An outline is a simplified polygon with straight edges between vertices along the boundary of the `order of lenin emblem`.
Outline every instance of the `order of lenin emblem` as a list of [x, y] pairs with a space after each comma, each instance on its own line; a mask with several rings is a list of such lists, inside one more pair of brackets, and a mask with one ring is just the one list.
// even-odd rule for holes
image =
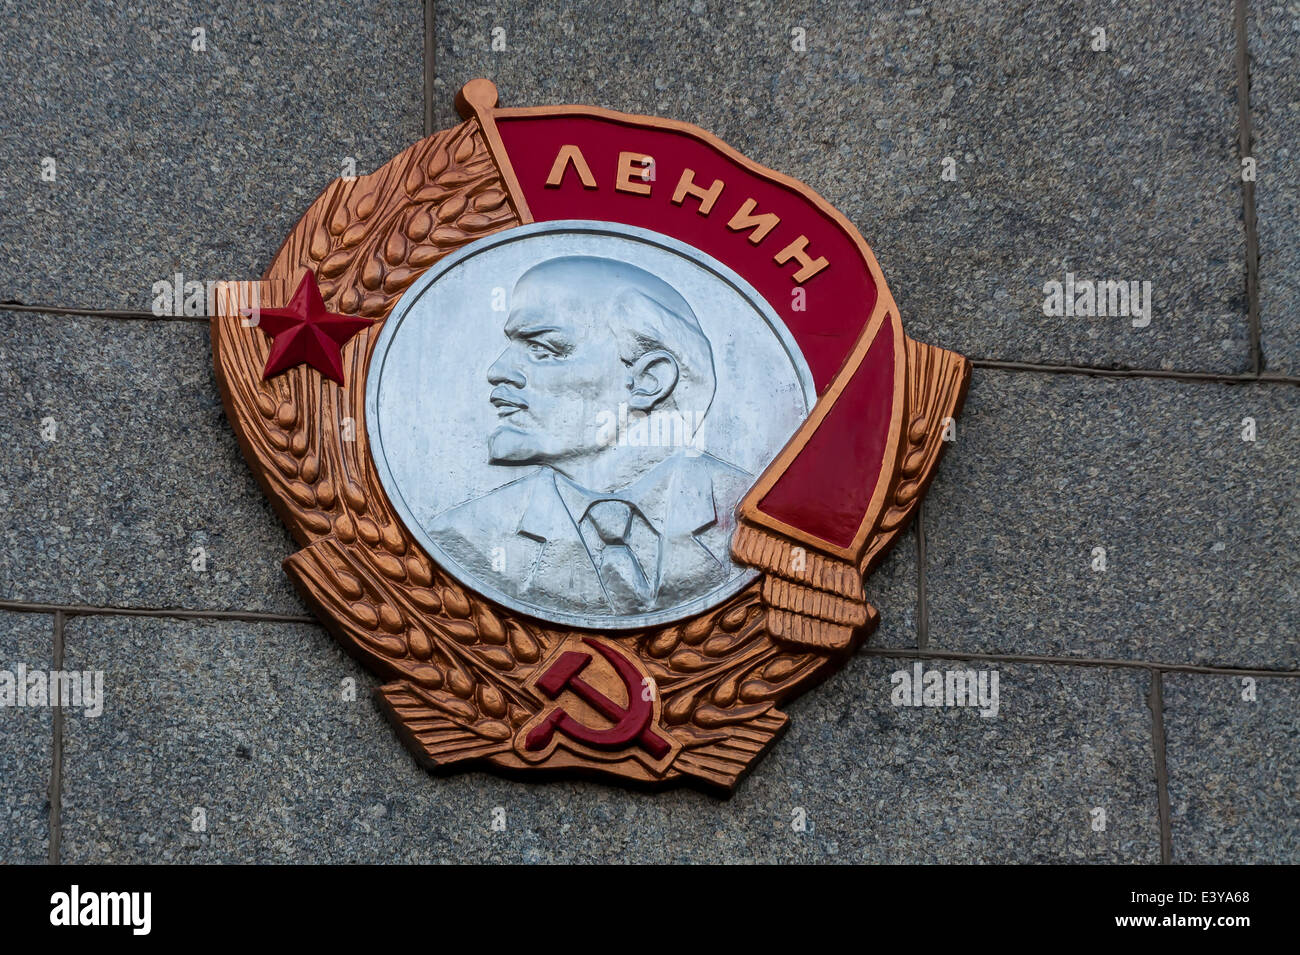
[[752, 163], [694, 125], [588, 107], [498, 108], [496, 86], [479, 78], [456, 97], [463, 123], [414, 144], [371, 175], [333, 181], [287, 237], [260, 282], [222, 282], [211, 327], [217, 380], [245, 457], [300, 547], [283, 566], [305, 600], [347, 649], [384, 680], [376, 697], [416, 757], [430, 767], [573, 772], [651, 785], [686, 782], [729, 793], [787, 726], [779, 705], [834, 670], [879, 621], [863, 582], [913, 517], [963, 400], [971, 366], [962, 356], [908, 339], [877, 262], [854, 226], [804, 185]]

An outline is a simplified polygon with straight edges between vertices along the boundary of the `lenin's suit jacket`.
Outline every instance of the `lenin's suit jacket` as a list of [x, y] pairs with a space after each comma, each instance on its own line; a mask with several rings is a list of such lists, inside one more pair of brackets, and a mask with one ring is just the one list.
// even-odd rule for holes
[[[578, 526], [588, 502], [614, 495], [596, 495], [581, 489], [545, 466], [533, 473], [436, 515], [427, 531], [464, 570], [516, 599], [575, 614], [610, 614], [614, 609], [605, 594], [594, 558]], [[651, 610], [665, 608], [706, 593], [741, 571], [730, 560], [730, 541], [735, 528], [734, 508], [754, 480], [750, 474], [708, 454], [689, 455], [682, 450], [651, 468], [623, 497], [645, 520], [640, 529], [644, 536], [648, 525], [657, 535], [657, 550], [642, 547], [637, 555], [655, 594]]]

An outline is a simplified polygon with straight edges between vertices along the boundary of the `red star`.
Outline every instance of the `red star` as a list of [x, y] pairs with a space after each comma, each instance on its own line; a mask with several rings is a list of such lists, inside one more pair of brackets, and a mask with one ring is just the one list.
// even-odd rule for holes
[[273, 342], [263, 374], [264, 380], [301, 364], [307, 364], [340, 385], [344, 383], [341, 347], [358, 332], [371, 324], [373, 320], [327, 312], [313, 272], [307, 270], [286, 308], [261, 308], [258, 325]]

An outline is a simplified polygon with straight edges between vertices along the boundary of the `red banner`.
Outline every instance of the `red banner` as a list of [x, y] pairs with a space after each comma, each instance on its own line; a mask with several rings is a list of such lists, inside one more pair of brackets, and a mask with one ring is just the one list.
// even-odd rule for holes
[[628, 116], [588, 107], [548, 107], [543, 110], [499, 109], [492, 114], [512, 170], [534, 221], [577, 219], [619, 222], [653, 230], [691, 244], [739, 273], [763, 296], [789, 328], [809, 365], [820, 399], [811, 416], [741, 504], [741, 516], [852, 564], [857, 562], [896, 449], [896, 415], [901, 414], [904, 343], [895, 308], [872, 255], [854, 228], [834, 209], [801, 184], [751, 162], [696, 127], [664, 120]]

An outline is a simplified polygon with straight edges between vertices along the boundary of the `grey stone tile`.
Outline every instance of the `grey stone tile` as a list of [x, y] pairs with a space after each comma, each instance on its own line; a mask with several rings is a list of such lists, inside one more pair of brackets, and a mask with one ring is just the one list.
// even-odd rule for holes
[[[1230, 13], [1190, 0], [1136, 7], [1097, 0], [1011, 5], [965, 1], [931, 4], [754, 2], [743, 5], [678, 0], [649, 9], [588, 1], [575, 4], [439, 3], [437, 93], [442, 120], [452, 120], [451, 97], [466, 80], [482, 74], [497, 82], [505, 106], [579, 102], [697, 122], [752, 158], [809, 183], [856, 223], [877, 254], [911, 335], [979, 357], [1092, 365], [1238, 372], [1249, 365], [1241, 197], [1235, 146], [1234, 38]], [[1069, 272], [1081, 279], [1151, 281], [1154, 318], [1144, 329], [1123, 317], [1049, 317], [1043, 314], [1044, 284]], [[1093, 53], [1091, 30], [1106, 27], [1109, 50]], [[944, 157], [956, 159], [957, 182], [941, 181]], [[791, 49], [795, 27], [806, 30], [806, 53]], [[495, 28], [505, 30], [505, 51], [491, 50]]]
[[45, 614], [21, 614], [2, 612], [0, 618], [0, 680], [5, 685], [0, 694], [0, 788], [0, 864], [30, 864], [47, 862], [49, 847], [49, 786], [52, 768], [52, 710], [47, 706], [18, 706], [19, 674], [48, 673], [53, 663], [53, 617]]
[[1289, 678], [1262, 678], [1248, 682], [1241, 677], [1170, 673], [1164, 677], [1164, 719], [1167, 748], [1168, 785], [1171, 811], [1173, 862], [1193, 864], [1300, 863], [1300, 680]]
[[[106, 711], [95, 721], [69, 714], [63, 819], [64, 858], [70, 861], [710, 861], [1098, 859], [1152, 860], [1159, 845], [1143, 673], [1087, 669], [1001, 668], [999, 716], [986, 720], [973, 711], [892, 707], [890, 673], [911, 663], [862, 655], [790, 709], [793, 727], [728, 803], [687, 789], [650, 794], [587, 782], [524, 783], [481, 773], [434, 776], [415, 766], [368, 697], [373, 681], [312, 626], [181, 622], [134, 618], [77, 618], [68, 627], [68, 665], [106, 670]], [[341, 680], [358, 680], [358, 702], [341, 701]], [[1105, 832], [1092, 832], [1090, 811], [1099, 806], [1108, 814]], [[806, 809], [809, 832], [793, 831], [794, 809]], [[206, 832], [191, 831], [194, 808], [206, 810]], [[491, 831], [493, 809], [505, 810], [506, 831]]]
[[[330, 179], [343, 174], [344, 157], [353, 157], [358, 174], [369, 172], [422, 135], [423, 9], [419, 0], [381, 0], [373, 3], [231, 0], [215, 3], [120, 4], [5, 0], [0, 5], [0, 83], [5, 89], [0, 118], [0, 300], [88, 307], [149, 309], [152, 284], [180, 272], [188, 279], [254, 278], [261, 274], [288, 231]], [[57, 178], [49, 183], [40, 177], [43, 157], [55, 158]], [[205, 29], [206, 52], [191, 50], [195, 28]]]
[[[340, 653], [322, 631], [310, 625], [206, 624], [136, 618], [75, 618], [65, 630], [67, 665], [105, 670], [105, 713], [95, 720], [69, 715], [65, 747], [64, 861], [242, 861], [315, 858], [304, 841], [341, 842], [331, 859], [345, 859], [353, 845], [362, 844], [416, 775], [367, 697], [368, 679]], [[360, 703], [342, 703], [342, 679], [357, 678]], [[194, 832], [196, 808], [206, 815], [206, 832]]]
[[[901, 670], [912, 674], [916, 660], [882, 656], [856, 659], [833, 682], [791, 705], [792, 731], [775, 756], [774, 785], [783, 787], [782, 798], [806, 806], [819, 829], [804, 858], [880, 862], [1156, 862], [1159, 857], [1158, 817], [1145, 672], [1114, 669], [999, 664], [999, 713], [987, 719], [970, 709], [894, 707], [892, 675]], [[989, 665], [931, 659], [923, 662], [925, 670], [987, 670]], [[1093, 830], [1096, 809], [1104, 810], [1104, 830]]]
[[[224, 415], [214, 379], [207, 327], [199, 323], [105, 320], [0, 312], [0, 426], [8, 445], [0, 463], [0, 597], [11, 600], [298, 613], [303, 609], [279, 565], [295, 548], [245, 464]], [[191, 554], [198, 547], [206, 552], [206, 571], [193, 571]]]
[[[1300, 449], [1300, 389], [1277, 385], [1231, 385], [996, 372], [976, 369], [958, 435], [939, 471], [926, 504], [930, 645], [933, 649], [1136, 659], [1160, 662], [1291, 668], [1300, 666], [1300, 578], [1297, 570], [1300, 524], [1294, 469]], [[1243, 419], [1255, 420], [1256, 441], [1243, 441]], [[1106, 549], [1106, 570], [1092, 570], [1097, 547]]]
[[898, 648], [915, 648], [917, 644], [916, 618], [918, 577], [916, 533], [914, 525], [900, 537], [886, 559], [865, 582], [866, 600], [881, 613], [881, 623], [869, 640], [870, 645]]
[[1300, 247], [1295, 239], [1300, 232], [1300, 6], [1293, 1], [1263, 0], [1250, 4], [1251, 102], [1258, 176], [1255, 194], [1260, 248], [1260, 291], [1261, 341], [1266, 369], [1294, 374], [1300, 373]]

